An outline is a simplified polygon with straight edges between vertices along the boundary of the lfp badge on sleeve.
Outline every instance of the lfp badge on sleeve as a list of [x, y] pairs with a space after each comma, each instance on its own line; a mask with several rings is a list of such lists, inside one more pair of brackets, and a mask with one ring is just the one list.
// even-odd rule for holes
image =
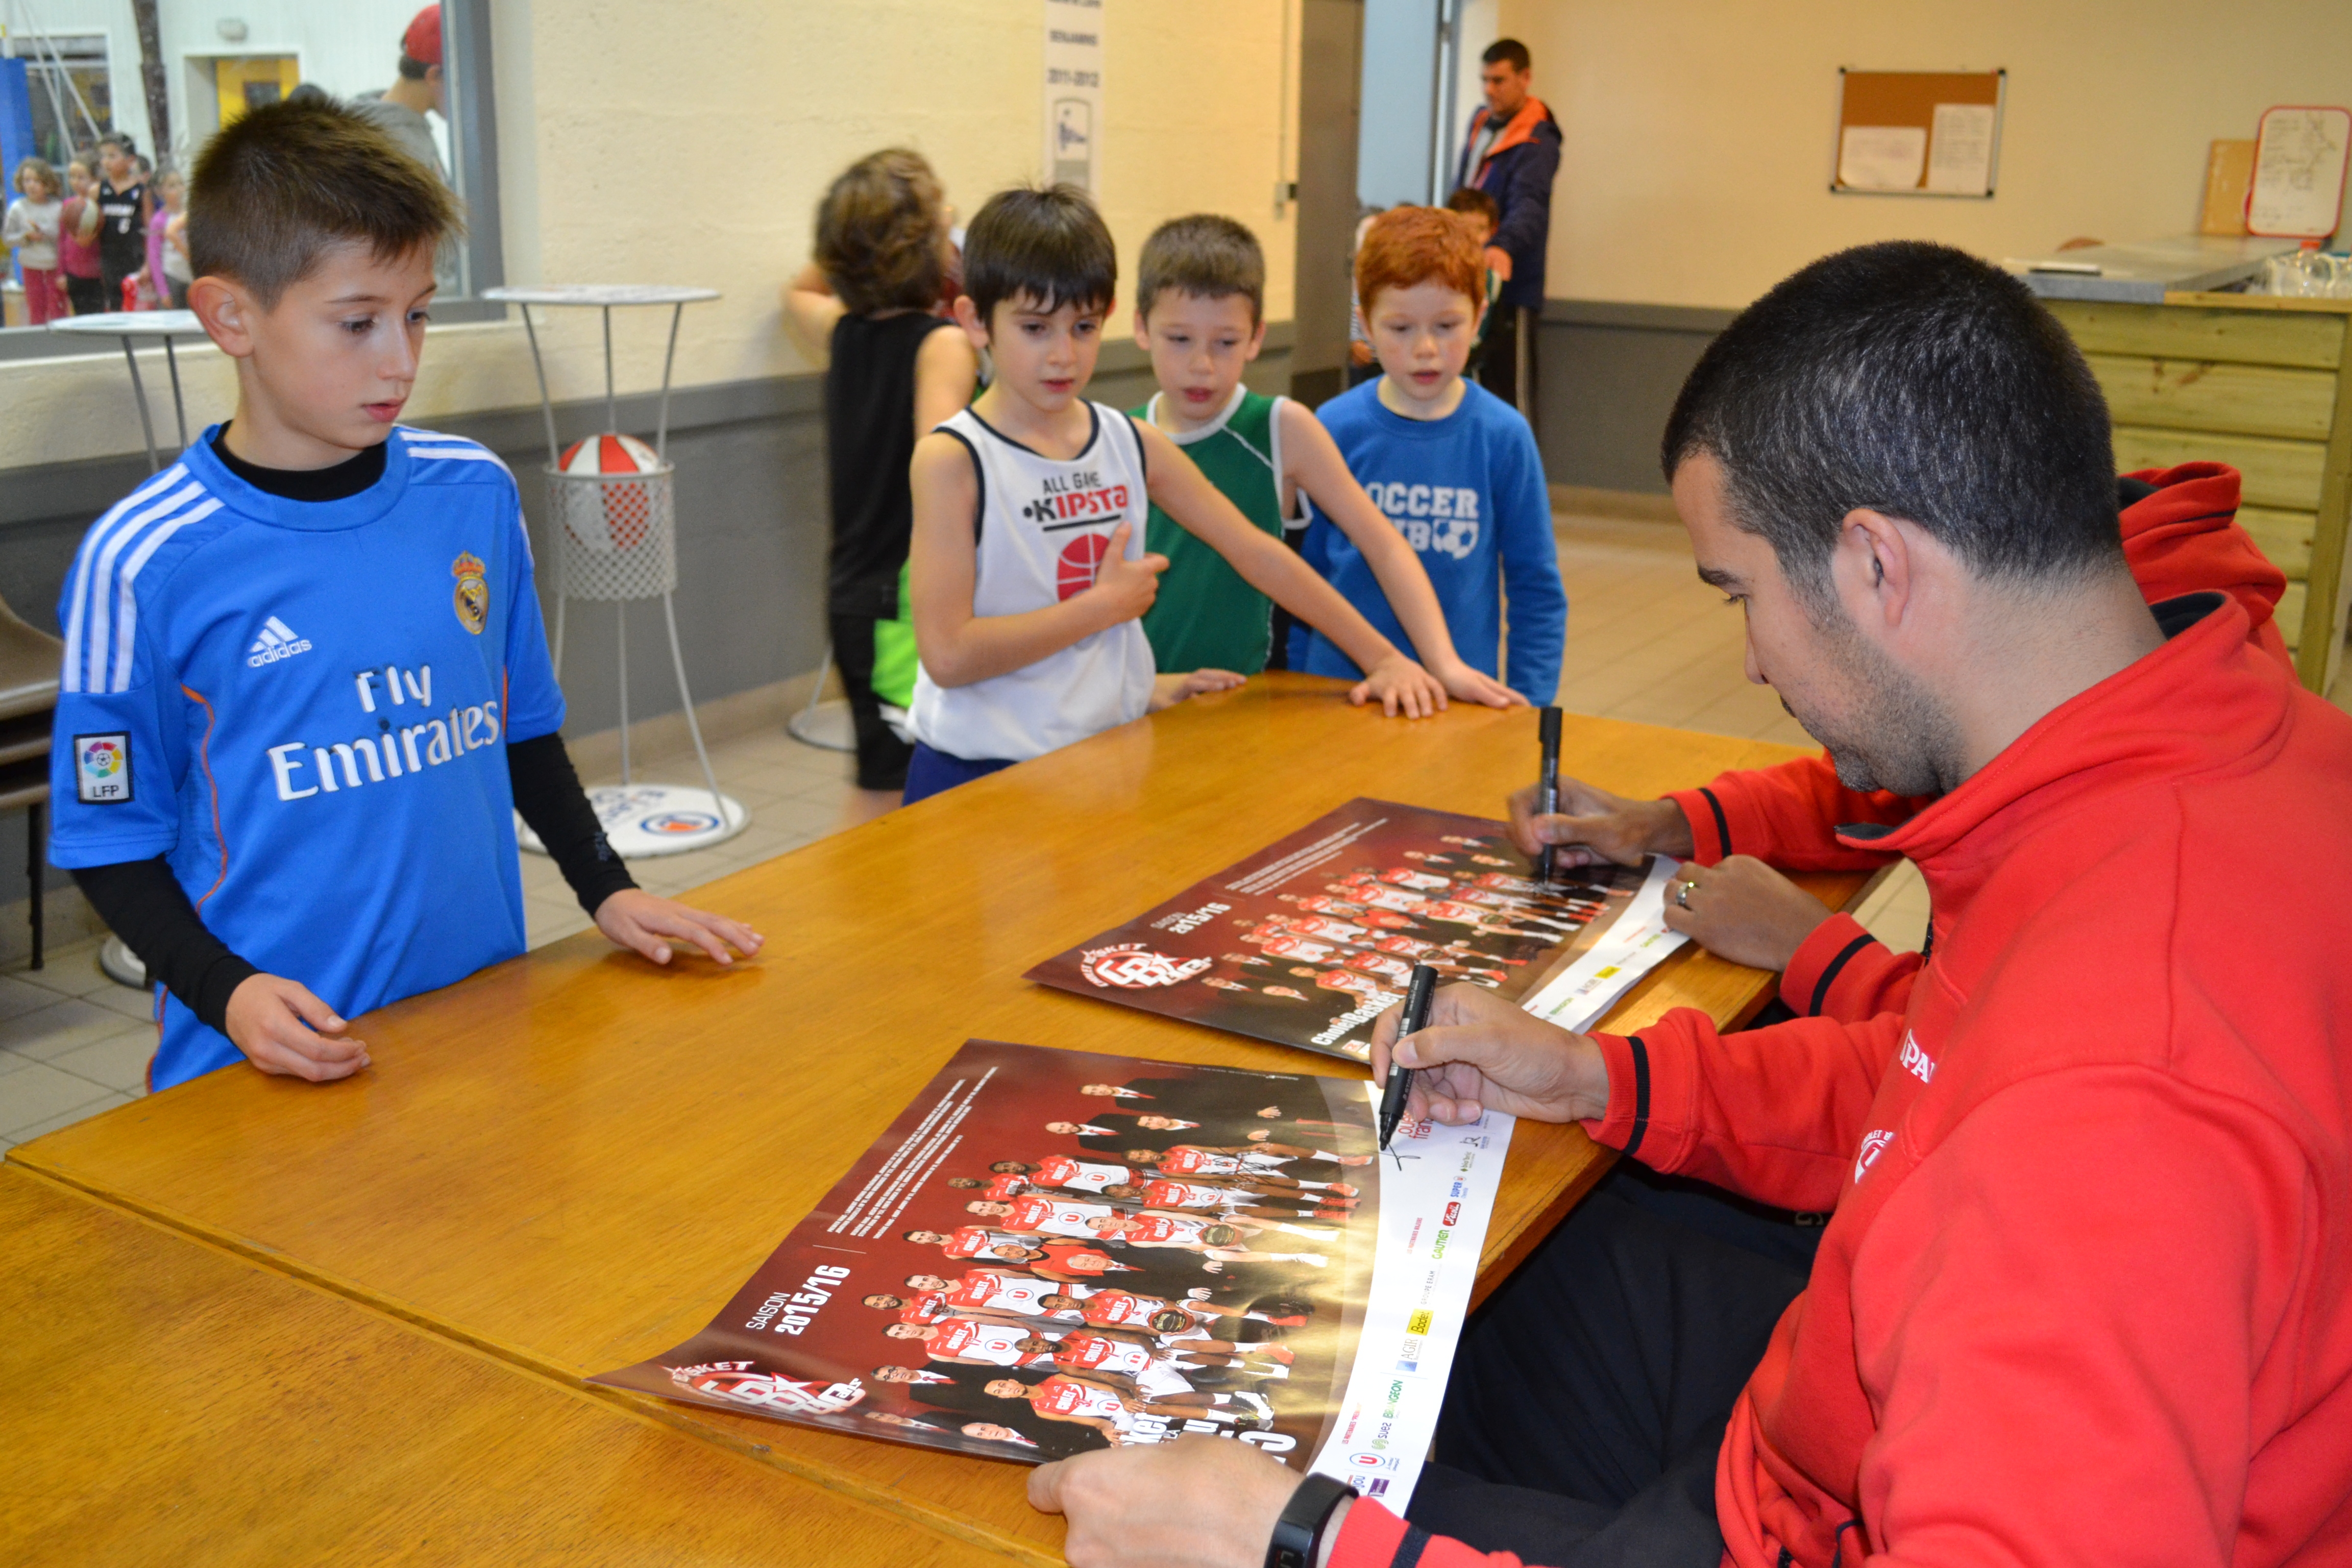
[[133, 799], [129, 735], [125, 732], [76, 735], [73, 740], [78, 799], [84, 804], [121, 804]]

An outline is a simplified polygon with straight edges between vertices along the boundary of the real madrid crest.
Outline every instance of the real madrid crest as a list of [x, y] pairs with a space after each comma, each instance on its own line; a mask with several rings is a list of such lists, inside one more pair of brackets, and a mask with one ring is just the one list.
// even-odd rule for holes
[[469, 634], [480, 635], [486, 623], [488, 605], [484, 563], [469, 552], [461, 552], [453, 563], [452, 572], [457, 580], [453, 597], [456, 615]]

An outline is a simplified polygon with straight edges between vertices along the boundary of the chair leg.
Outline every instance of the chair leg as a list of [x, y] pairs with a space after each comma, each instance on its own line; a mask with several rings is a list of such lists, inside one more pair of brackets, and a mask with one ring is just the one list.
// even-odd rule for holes
[[30, 884], [29, 908], [31, 933], [31, 970], [39, 972], [44, 966], [45, 921], [44, 917], [45, 852], [44, 833], [45, 803], [37, 801], [28, 808], [28, 874]]

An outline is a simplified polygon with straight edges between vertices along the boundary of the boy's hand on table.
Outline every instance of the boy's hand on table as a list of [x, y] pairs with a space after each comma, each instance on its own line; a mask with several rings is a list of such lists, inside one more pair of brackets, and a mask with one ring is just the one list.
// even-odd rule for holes
[[329, 1006], [297, 981], [267, 973], [250, 975], [233, 991], [225, 1012], [226, 1031], [237, 1048], [260, 1070], [273, 1075], [299, 1077], [315, 1083], [345, 1078], [371, 1065], [363, 1042], [345, 1037], [346, 1022]]
[[1427, 668], [1453, 698], [1500, 709], [1528, 705], [1527, 698], [1499, 680], [1478, 670], [1457, 657], [1449, 661], [1435, 660]]
[[1400, 1043], [1397, 1035], [1402, 1008], [1391, 1007], [1374, 1023], [1370, 1063], [1375, 1081], [1385, 1085], [1391, 1062], [1416, 1070], [1407, 1106], [1411, 1115], [1446, 1124], [1472, 1123], [1487, 1108], [1552, 1123], [1601, 1117], [1607, 1110], [1609, 1087], [1605, 1062], [1593, 1040], [1538, 1019], [1481, 986], [1454, 983], [1435, 992], [1427, 1026]]
[[635, 951], [657, 964], [668, 964], [674, 952], [668, 938], [693, 944], [721, 966], [734, 962], [729, 945], [746, 957], [755, 954], [763, 944], [763, 937], [738, 921], [649, 893], [641, 889], [625, 889], [607, 897], [595, 910], [594, 924], [615, 944]]
[[1536, 812], [1537, 785], [1528, 785], [1509, 796], [1511, 837], [1521, 851], [1533, 857], [1548, 845], [1556, 848], [1555, 867], [1561, 868], [1607, 864], [1635, 866], [1652, 853], [1689, 857], [1695, 847], [1687, 820], [1674, 801], [1637, 801], [1620, 797], [1564, 775], [1559, 782], [1559, 813], [1541, 816]]
[[1187, 673], [1155, 676], [1154, 689], [1147, 711], [1157, 712], [1193, 696], [1233, 689], [1245, 684], [1246, 677], [1232, 671], [1205, 668]]
[[1169, 567], [1169, 557], [1150, 552], [1130, 561], [1125, 553], [1132, 525], [1123, 521], [1118, 524], [1108, 540], [1106, 554], [1099, 564], [1094, 584], [1084, 592], [1102, 607], [1105, 626], [1120, 625], [1140, 617], [1155, 601], [1159, 574]]
[[1034, 1508], [1066, 1516], [1066, 1559], [1075, 1568], [1254, 1568], [1265, 1560], [1276, 1521], [1303, 1478], [1248, 1443], [1191, 1435], [1171, 1444], [1136, 1445], [1093, 1452], [1040, 1467], [1030, 1473], [1027, 1494]]
[[1368, 670], [1364, 679], [1350, 690], [1349, 701], [1359, 706], [1379, 699], [1386, 716], [1426, 717], [1447, 707], [1446, 688], [1412, 658], [1394, 649]]
[[1831, 912], [1815, 897], [1759, 858], [1735, 855], [1710, 868], [1686, 862], [1678, 868], [1665, 897], [1664, 921], [1670, 930], [1685, 933], [1709, 952], [1731, 962], [1769, 971], [1785, 970], [1803, 942]]

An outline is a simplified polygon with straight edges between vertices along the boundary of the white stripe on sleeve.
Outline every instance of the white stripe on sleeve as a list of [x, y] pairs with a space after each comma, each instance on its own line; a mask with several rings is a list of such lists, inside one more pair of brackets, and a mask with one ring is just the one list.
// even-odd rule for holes
[[165, 499], [127, 516], [110, 531], [87, 569], [88, 621], [85, 627], [74, 628], [81, 634], [69, 649], [81, 683], [73, 689], [103, 690], [110, 643], [109, 634], [116, 562], [126, 545], [148, 524], [183, 510], [205, 495], [201, 483], [193, 480]]
[[115, 656], [108, 691], [118, 692], [129, 690], [132, 671], [137, 608], [133, 589], [136, 577], [145, 563], [170, 537], [181, 529], [209, 516], [223, 505], [217, 498], [210, 498], [155, 527], [124, 564], [120, 585], [120, 612], [117, 624]]
[[185, 468], [176, 464], [141, 485], [105, 513], [93, 525], [78, 552], [69, 583], [65, 616], [65, 650], [61, 662], [61, 687], [65, 691], [78, 691], [83, 689], [82, 630], [89, 602], [94, 557], [112, 531], [124, 525], [124, 520], [148, 499], [185, 477]]

